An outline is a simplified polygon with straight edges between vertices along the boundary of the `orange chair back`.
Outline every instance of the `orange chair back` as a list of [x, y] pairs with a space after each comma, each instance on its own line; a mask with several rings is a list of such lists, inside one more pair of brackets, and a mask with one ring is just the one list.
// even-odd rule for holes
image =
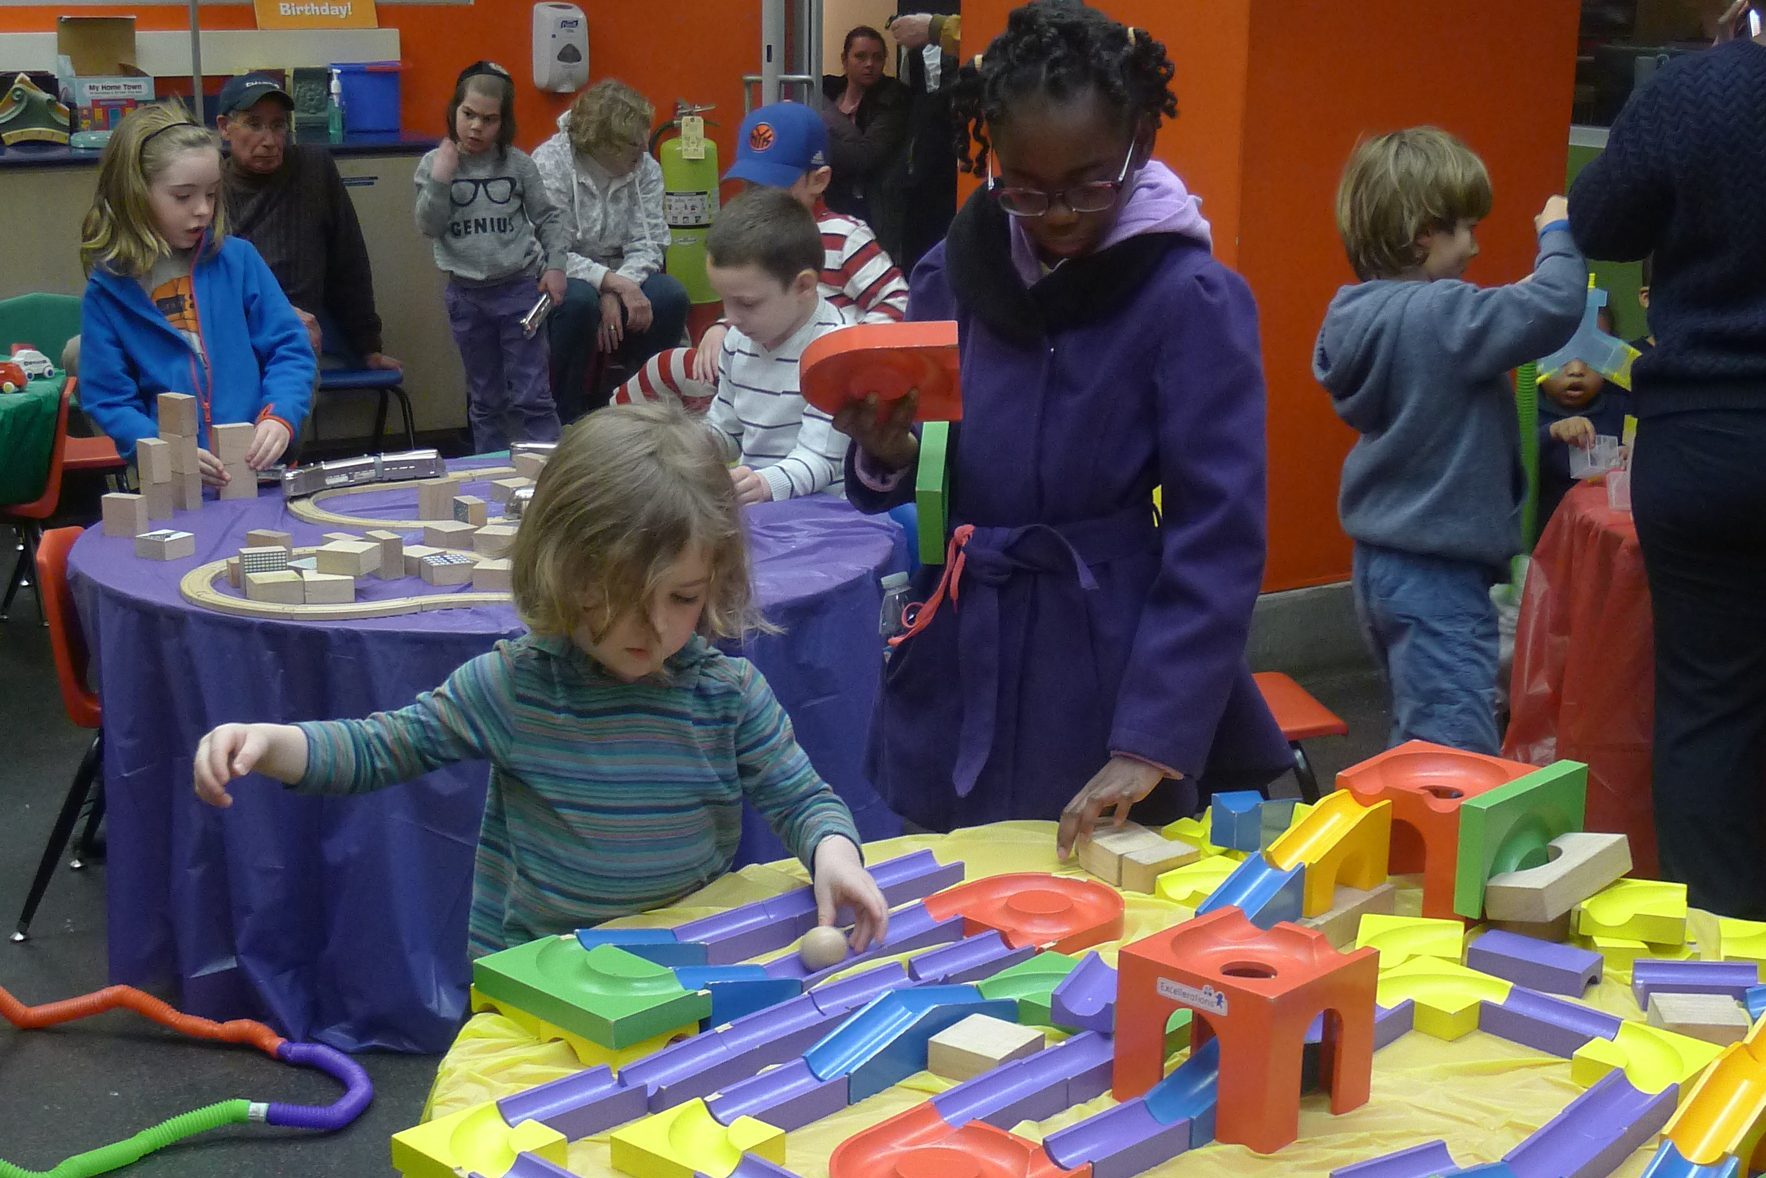
[[78, 727], [96, 729], [100, 727], [101, 711], [99, 699], [86, 682], [88, 652], [80, 621], [67, 580], [68, 553], [83, 531], [79, 526], [47, 530], [42, 534], [36, 553], [37, 589], [49, 630], [57, 679], [68, 718]]
[[59, 502], [67, 445], [68, 419], [71, 394], [75, 381], [70, 377], [61, 394], [51, 448], [50, 461], [43, 492], [38, 499], [28, 503], [0, 506], [0, 518], [42, 521], [50, 517], [54, 512]]

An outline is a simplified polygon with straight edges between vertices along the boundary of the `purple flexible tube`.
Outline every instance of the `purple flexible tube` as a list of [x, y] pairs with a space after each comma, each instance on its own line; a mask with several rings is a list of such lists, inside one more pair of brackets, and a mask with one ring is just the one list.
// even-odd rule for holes
[[332, 1048], [320, 1044], [284, 1042], [278, 1049], [278, 1058], [290, 1064], [312, 1068], [324, 1072], [345, 1086], [346, 1092], [329, 1106], [314, 1106], [274, 1102], [268, 1105], [266, 1121], [272, 1125], [329, 1132], [341, 1129], [356, 1120], [374, 1098], [372, 1082], [363, 1068], [348, 1056]]

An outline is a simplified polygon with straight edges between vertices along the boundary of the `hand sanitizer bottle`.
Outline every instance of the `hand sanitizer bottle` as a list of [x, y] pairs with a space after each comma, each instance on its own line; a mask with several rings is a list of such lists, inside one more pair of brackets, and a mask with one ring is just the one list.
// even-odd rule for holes
[[341, 143], [344, 133], [344, 113], [340, 73], [333, 68], [330, 72], [329, 92], [330, 96], [327, 113], [327, 126], [328, 138], [331, 143]]

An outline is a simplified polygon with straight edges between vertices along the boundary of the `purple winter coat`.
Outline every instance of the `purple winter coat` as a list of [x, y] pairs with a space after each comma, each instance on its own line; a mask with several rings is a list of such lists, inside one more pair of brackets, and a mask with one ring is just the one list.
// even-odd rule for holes
[[[1115, 751], [1179, 771], [1134, 810], [1142, 821], [1163, 821], [1195, 809], [1198, 791], [1261, 787], [1293, 763], [1251, 677], [1244, 651], [1265, 557], [1265, 418], [1256, 311], [1246, 284], [1197, 242], [1175, 233], [1145, 233], [1063, 265], [1028, 290], [1012, 268], [1006, 217], [982, 191], [913, 274], [909, 317], [959, 322], [964, 418], [951, 439], [950, 525], [975, 524], [955, 604], [947, 600], [928, 627], [899, 646], [886, 668], [869, 750], [870, 772], [881, 795], [901, 816], [936, 831], [1006, 819], [1052, 819]], [[849, 469], [846, 486], [852, 503], [870, 513], [912, 500], [912, 474], [885, 494], [871, 489]], [[930, 567], [920, 573], [915, 600], [923, 600], [944, 570]], [[1156, 523], [1150, 499], [1163, 486], [1164, 521]]]

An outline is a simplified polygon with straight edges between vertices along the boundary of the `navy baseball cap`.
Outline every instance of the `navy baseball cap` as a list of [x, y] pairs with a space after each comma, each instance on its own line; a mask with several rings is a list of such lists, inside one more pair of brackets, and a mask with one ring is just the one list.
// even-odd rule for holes
[[807, 172], [828, 165], [827, 131], [818, 112], [806, 105], [788, 101], [763, 106], [750, 113], [743, 121], [738, 132], [736, 161], [725, 175], [724, 180], [745, 180], [768, 187], [788, 188]]
[[224, 84], [219, 97], [218, 114], [229, 115], [241, 110], [248, 109], [267, 97], [278, 97], [291, 111], [295, 104], [291, 96], [278, 81], [265, 73], [252, 73], [231, 78]]

